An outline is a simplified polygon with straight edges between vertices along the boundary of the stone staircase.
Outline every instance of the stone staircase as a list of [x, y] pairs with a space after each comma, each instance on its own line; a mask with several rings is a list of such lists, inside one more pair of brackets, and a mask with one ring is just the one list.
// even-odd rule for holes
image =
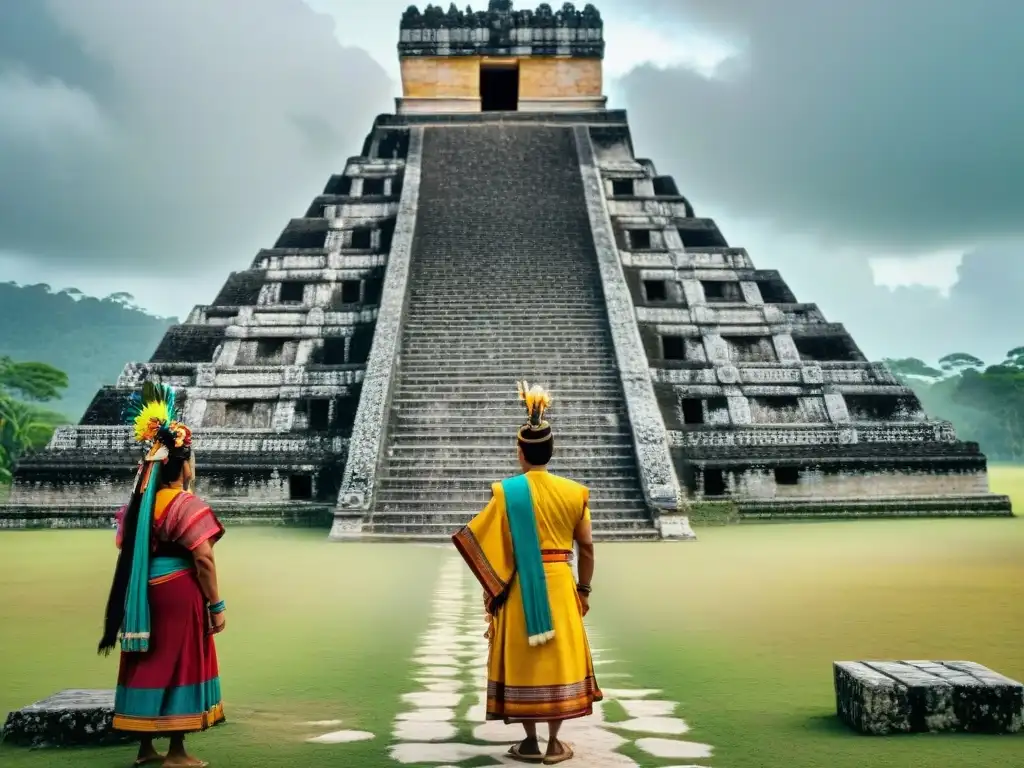
[[631, 432], [616, 364], [571, 128], [485, 124], [425, 128], [419, 210], [412, 254], [409, 302], [405, 318], [386, 447], [366, 533], [370, 537], [445, 538], [467, 522], [490, 498], [490, 484], [519, 471], [515, 458], [515, 432], [526, 416], [515, 389], [519, 378], [548, 386], [555, 398], [549, 417], [556, 434], [552, 471], [590, 486], [595, 536], [604, 539], [658, 538], [640, 486]]

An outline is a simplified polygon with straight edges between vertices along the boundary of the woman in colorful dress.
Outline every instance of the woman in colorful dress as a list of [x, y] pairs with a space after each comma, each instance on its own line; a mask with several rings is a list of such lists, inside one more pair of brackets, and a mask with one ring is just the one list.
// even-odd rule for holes
[[[518, 761], [551, 765], [573, 758], [573, 747], [557, 738], [563, 721], [591, 715], [594, 703], [601, 700], [583, 617], [588, 613], [594, 558], [588, 488], [547, 471], [553, 451], [553, 436], [550, 424], [542, 418], [552, 399], [543, 388], [520, 383], [519, 394], [528, 412], [528, 422], [517, 432], [518, 458], [523, 474], [494, 484], [489, 505], [452, 538], [456, 547], [484, 589], [484, 601], [490, 621], [487, 636], [490, 641], [487, 671], [486, 719], [523, 724], [526, 738], [508, 751]], [[545, 722], [549, 730], [546, 750], [540, 750], [536, 723]], [[571, 565], [574, 542], [579, 552], [579, 581], [575, 580]]]
[[[120, 551], [106, 610], [104, 634], [98, 652], [108, 654], [119, 642], [121, 651], [113, 729], [139, 735], [141, 743], [135, 765], [162, 763], [165, 768], [201, 768], [208, 764], [188, 754], [184, 743], [186, 734], [205, 730], [224, 719], [217, 659], [213, 636], [226, 627], [225, 605], [219, 594], [213, 547], [225, 530], [208, 505], [190, 492], [195, 475], [195, 462], [190, 429], [177, 420], [173, 389], [146, 382], [141, 396], [134, 395], [128, 407], [136, 441], [148, 445], [130, 502], [118, 512], [117, 545]], [[170, 746], [166, 756], [157, 752], [152, 741], [157, 737], [170, 737]]]

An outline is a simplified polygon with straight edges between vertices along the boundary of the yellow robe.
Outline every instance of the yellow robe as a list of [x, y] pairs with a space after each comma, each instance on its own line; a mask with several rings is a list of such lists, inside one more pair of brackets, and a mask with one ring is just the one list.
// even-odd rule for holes
[[452, 539], [489, 597], [493, 631], [488, 659], [487, 719], [507, 722], [564, 720], [592, 714], [594, 702], [603, 699], [596, 678], [571, 564], [574, 529], [583, 520], [590, 520], [588, 489], [584, 486], [541, 470], [527, 473], [537, 527], [555, 635], [546, 644], [530, 646], [518, 579], [514, 578], [515, 560], [501, 483], [492, 485], [493, 496], [486, 508]]

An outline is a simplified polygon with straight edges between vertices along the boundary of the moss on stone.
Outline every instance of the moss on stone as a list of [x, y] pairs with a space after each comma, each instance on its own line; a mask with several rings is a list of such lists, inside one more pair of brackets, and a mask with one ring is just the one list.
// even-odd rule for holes
[[689, 515], [690, 522], [692, 526], [728, 525], [739, 521], [739, 513], [736, 503], [725, 501], [718, 502], [702, 501], [697, 501], [690, 506]]

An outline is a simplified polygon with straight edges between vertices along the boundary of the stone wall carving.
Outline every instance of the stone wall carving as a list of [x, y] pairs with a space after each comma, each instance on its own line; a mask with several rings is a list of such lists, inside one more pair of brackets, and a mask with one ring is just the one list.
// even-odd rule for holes
[[669, 452], [664, 424], [651, 382], [647, 357], [638, 331], [633, 302], [626, 283], [604, 197], [604, 187], [587, 126], [576, 126], [574, 130], [578, 149], [585, 197], [601, 275], [611, 331], [633, 434], [645, 497], [653, 510], [675, 510], [684, 502]]
[[398, 351], [408, 291], [408, 282], [412, 247], [419, 202], [420, 168], [423, 140], [423, 127], [413, 127], [411, 131], [405, 171], [405, 179], [382, 292], [379, 315], [349, 447], [348, 458], [338, 497], [331, 537], [340, 540], [361, 532], [363, 518], [371, 507], [377, 471], [386, 436], [387, 419], [393, 385], [400, 362]]
[[604, 52], [603, 25], [599, 11], [589, 2], [579, 11], [572, 2], [565, 2], [557, 12], [547, 3], [541, 3], [536, 10], [513, 10], [511, 0], [491, 0], [487, 11], [458, 10], [453, 2], [446, 12], [441, 6], [429, 4], [421, 11], [415, 6], [409, 6], [401, 18], [399, 49], [400, 56], [517, 55], [563, 55], [583, 57], [602, 57]]

